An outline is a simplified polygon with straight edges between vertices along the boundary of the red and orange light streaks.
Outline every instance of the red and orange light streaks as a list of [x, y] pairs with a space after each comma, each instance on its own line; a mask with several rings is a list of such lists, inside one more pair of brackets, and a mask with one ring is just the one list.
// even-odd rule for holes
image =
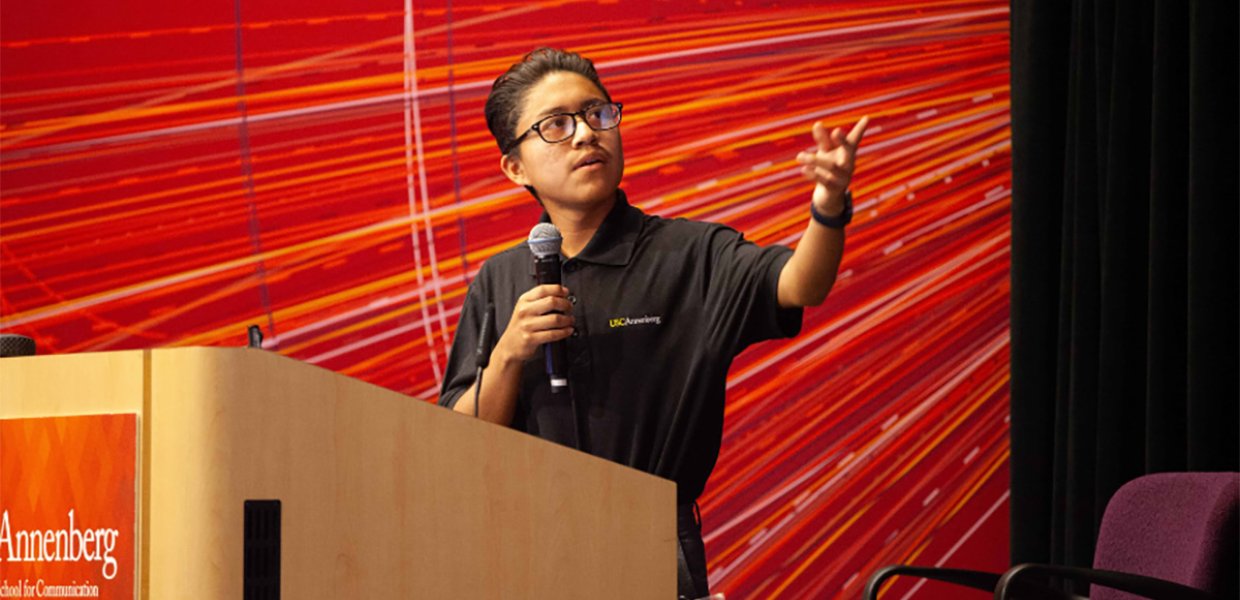
[[[428, 400], [434, 396], [467, 282], [486, 258], [521, 240], [539, 212], [529, 196], [503, 179], [481, 109], [493, 77], [537, 44], [570, 47], [593, 57], [613, 97], [625, 103], [626, 188], [632, 201], [653, 213], [727, 222], [758, 242], [795, 244], [806, 224], [808, 188], [792, 163], [816, 118], [838, 127], [872, 116], [853, 187], [857, 208], [840, 277], [825, 306], [807, 311], [800, 337], [756, 346], [737, 358], [731, 372], [723, 451], [702, 503], [714, 587], [732, 597], [854, 597], [877, 565], [895, 562], [999, 567], [1003, 559], [973, 549], [1003, 529], [1007, 495], [1007, 325], [1010, 158], [1007, 3], [989, 1], [936, 2], [631, 2], [421, 3], [407, 16], [401, 2], [301, 3], [296, 8], [239, 3], [186, 6], [127, 0], [116, 14], [70, 9], [72, 2], [26, 3], [5, 0], [0, 45], [0, 328], [36, 336], [44, 353], [159, 346], [243, 344], [246, 324], [272, 322], [271, 349]], [[417, 73], [404, 72], [406, 46], [414, 48]], [[419, 136], [404, 123], [417, 116]], [[239, 65], [246, 96], [238, 98]]]

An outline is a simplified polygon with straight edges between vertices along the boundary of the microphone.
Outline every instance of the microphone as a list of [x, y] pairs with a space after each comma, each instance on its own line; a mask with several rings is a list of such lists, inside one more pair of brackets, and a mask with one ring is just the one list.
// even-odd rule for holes
[[18, 334], [0, 333], [0, 358], [7, 357], [32, 356], [36, 355], [36, 343], [34, 339], [30, 337]]
[[490, 353], [490, 328], [493, 317], [493, 305], [488, 303], [485, 308], [480, 328], [479, 342], [475, 354], [476, 367], [480, 368], [484, 368], [488, 366]]
[[251, 325], [247, 328], [248, 342], [248, 347], [251, 348], [262, 349], [262, 345], [264, 338], [261, 328], [257, 325]]
[[[552, 223], [539, 223], [530, 231], [528, 244], [533, 255], [537, 283], [540, 285], [549, 284], [561, 285], [561, 271], [560, 252], [562, 238], [557, 228]], [[547, 372], [553, 393], [558, 393], [567, 389], [568, 383], [566, 372], [567, 361], [563, 340], [543, 345]]]
[[477, 418], [479, 414], [480, 391], [482, 386], [483, 371], [489, 365], [490, 347], [490, 331], [493, 312], [493, 304], [487, 303], [483, 316], [480, 329], [479, 342], [475, 352], [476, 371], [474, 401], [474, 417]]

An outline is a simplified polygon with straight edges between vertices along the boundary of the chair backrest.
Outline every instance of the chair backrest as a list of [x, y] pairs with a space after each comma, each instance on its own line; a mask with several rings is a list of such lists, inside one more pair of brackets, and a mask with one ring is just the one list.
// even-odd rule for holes
[[[1094, 568], [1128, 572], [1169, 580], [1217, 594], [1221, 598], [1237, 598], [1237, 562], [1240, 558], [1237, 548], [1240, 543], [1240, 521], [1237, 516], [1240, 503], [1240, 473], [1160, 473], [1140, 477], [1122, 486], [1111, 499], [1104, 513], [1094, 557]], [[1138, 597], [1106, 588], [1092, 585], [1090, 596], [1092, 600], [1118, 600]]]

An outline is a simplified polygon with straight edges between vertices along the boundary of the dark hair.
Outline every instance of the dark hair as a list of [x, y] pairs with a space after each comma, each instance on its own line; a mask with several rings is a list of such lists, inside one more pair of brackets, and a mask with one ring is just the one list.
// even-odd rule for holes
[[516, 130], [522, 106], [529, 88], [536, 84], [550, 73], [561, 71], [576, 73], [586, 78], [596, 85], [610, 103], [611, 97], [599, 78], [592, 61], [573, 52], [545, 47], [540, 47], [530, 52], [495, 80], [485, 105], [485, 115], [488, 127], [502, 152], [507, 151], [517, 136]]

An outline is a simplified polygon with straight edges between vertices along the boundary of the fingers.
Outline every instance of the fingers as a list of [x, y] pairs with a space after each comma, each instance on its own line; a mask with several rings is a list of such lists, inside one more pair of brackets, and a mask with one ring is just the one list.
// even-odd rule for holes
[[568, 291], [565, 287], [552, 284], [535, 286], [520, 297], [514, 309], [513, 319], [525, 321], [558, 312], [567, 315], [571, 315], [573, 308], [572, 303], [567, 299]]
[[838, 126], [832, 130], [830, 138], [833, 145], [833, 147], [840, 147], [845, 145], [846, 139], [842, 131]]
[[558, 311], [567, 314], [571, 314], [573, 307], [571, 303], [565, 298], [557, 296], [547, 296], [536, 300], [524, 301], [519, 301], [514, 310], [514, 315], [520, 317], [535, 317]]
[[571, 314], [572, 306], [567, 299], [568, 291], [565, 287], [553, 284], [547, 284], [534, 287], [518, 298], [518, 302], [514, 309], [514, 315], [529, 316], [542, 315], [554, 311], [559, 311]]
[[518, 315], [514, 313], [513, 323], [509, 327], [518, 338], [524, 349], [522, 353], [526, 359], [533, 355], [538, 346], [553, 341], [561, 340], [570, 336], [574, 330], [575, 318], [567, 314]]
[[839, 147], [844, 146], [854, 152], [861, 142], [869, 123], [869, 117], [865, 114], [845, 136], [841, 128], [837, 127], [828, 132], [822, 121], [815, 122], [811, 130], [818, 151], [829, 152]]
[[536, 286], [520, 296], [517, 302], [526, 301], [531, 301], [546, 297], [556, 296], [557, 297], [567, 297], [569, 293], [568, 289], [560, 285], [552, 284], [545, 284]]
[[809, 181], [825, 186], [831, 190], [841, 190], [847, 187], [851, 179], [851, 175], [847, 170], [835, 168], [831, 168], [816, 166], [802, 166], [801, 171], [802, 175]]
[[522, 327], [526, 332], [533, 333], [555, 330], [564, 330], [568, 333], [571, 333], [576, 318], [570, 315], [553, 313], [524, 319]]
[[551, 284], [536, 286], [520, 296], [514, 308], [512, 316], [500, 342], [508, 349], [512, 356], [523, 360], [531, 358], [542, 344], [565, 339], [573, 333], [575, 320], [571, 314], [573, 307], [571, 302], [567, 299], [569, 291], [562, 286]]
[[534, 348], [538, 347], [545, 344], [566, 339], [571, 336], [573, 328], [566, 328], [564, 329], [556, 329], [533, 332], [526, 335], [526, 342]]
[[829, 152], [835, 148], [825, 126], [821, 121], [816, 121], [812, 127], [811, 131], [814, 139], [817, 146], [817, 150], [821, 152]]
[[805, 151], [797, 154], [796, 159], [803, 167], [820, 167], [834, 171], [851, 172], [853, 164], [853, 158], [851, 154], [839, 148], [833, 151], [825, 153], [821, 151]]
[[849, 146], [855, 150], [860, 144], [869, 123], [869, 118], [867, 114], [859, 120], [852, 129], [847, 136], [846, 141]]
[[854, 166], [856, 151], [869, 124], [869, 118], [866, 114], [855, 124], [846, 135], [839, 126], [829, 131], [821, 120], [814, 123], [811, 131], [817, 146], [798, 153], [796, 159], [802, 166], [802, 173], [807, 179], [825, 183], [836, 180], [849, 181]]

